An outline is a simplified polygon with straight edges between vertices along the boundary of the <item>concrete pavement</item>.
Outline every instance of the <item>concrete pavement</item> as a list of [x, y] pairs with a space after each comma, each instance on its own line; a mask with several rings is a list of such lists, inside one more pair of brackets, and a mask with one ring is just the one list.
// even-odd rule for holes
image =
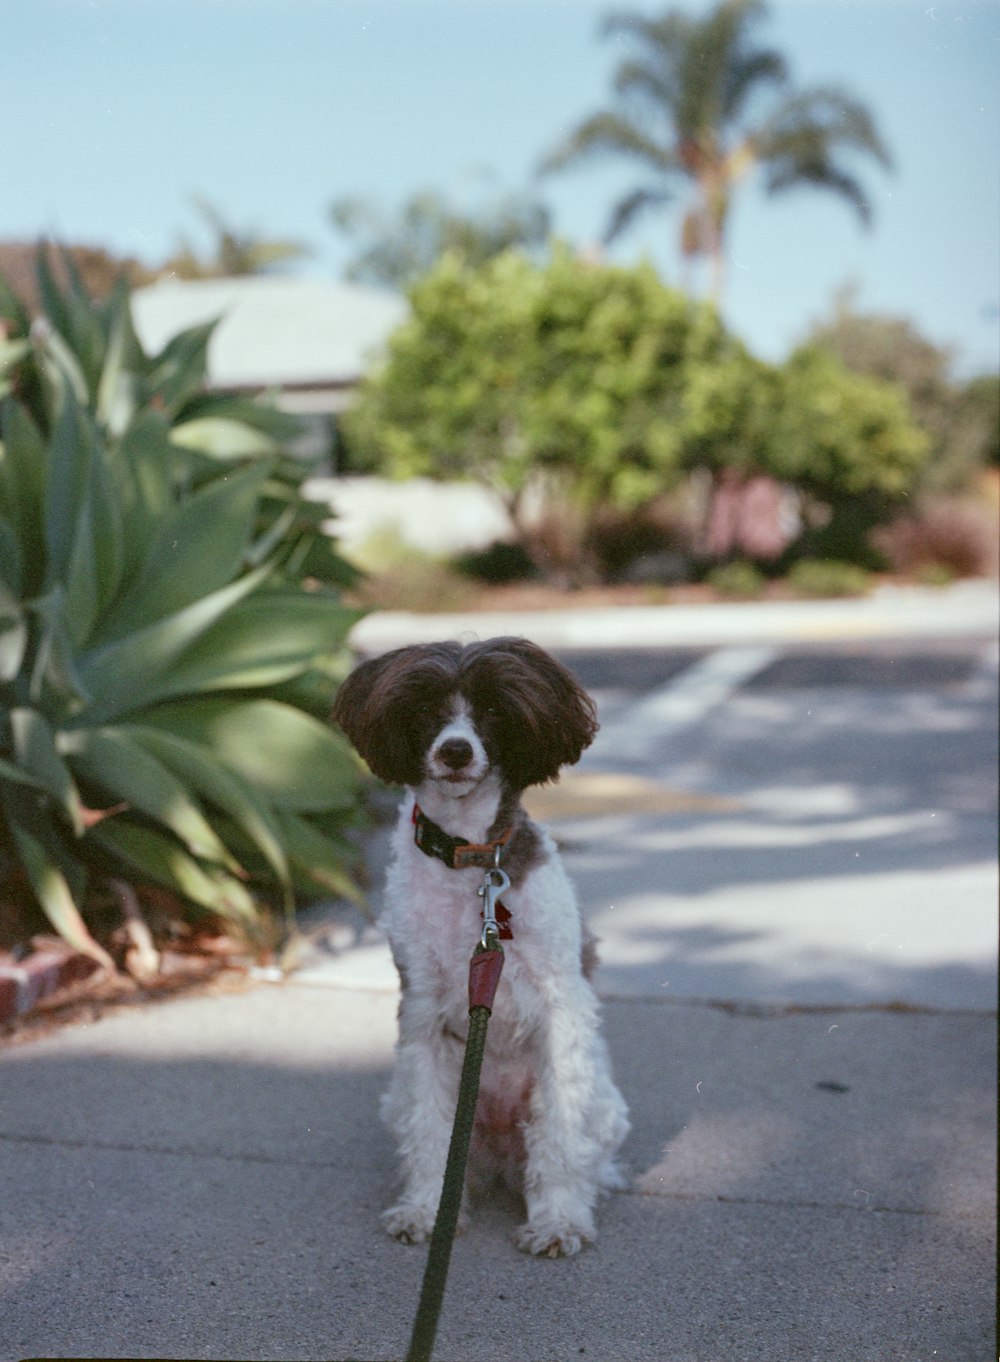
[[[763, 637], [723, 620], [670, 631], [670, 647], [692, 649], [640, 684], [601, 674], [591, 653], [604, 641], [593, 620], [561, 643], [542, 620], [515, 623], [592, 671], [605, 731], [578, 771], [535, 798], [560, 840], [586, 912], [602, 939], [604, 1014], [617, 1077], [632, 1109], [631, 1188], [603, 1204], [598, 1245], [569, 1262], [527, 1260], [509, 1240], [517, 1210], [499, 1198], [481, 1207], [455, 1251], [435, 1358], [508, 1362], [587, 1357], [602, 1362], [806, 1362], [983, 1362], [994, 1354], [995, 826], [991, 813], [996, 621], [985, 590], [974, 613], [968, 601], [909, 608], [886, 635], [857, 615], [857, 646], [832, 648], [827, 665], [795, 673], [805, 620], [771, 615]], [[315, 955], [290, 981], [217, 996], [190, 997], [68, 1028], [0, 1052], [0, 1362], [27, 1356], [386, 1359], [403, 1356], [425, 1253], [389, 1242], [376, 1226], [393, 1178], [393, 1151], [375, 1116], [391, 1058], [396, 998], [383, 942], [346, 908], [314, 918]], [[965, 658], [946, 684], [920, 682], [918, 656]], [[910, 669], [888, 688], [859, 684], [873, 660]], [[649, 648], [646, 621], [627, 639], [616, 625], [615, 647]], [[850, 639], [849, 612], [827, 623], [826, 641]], [[373, 867], [384, 857], [384, 829], [370, 840]], [[480, 636], [501, 631], [489, 617], [475, 625]]]
[[360, 651], [379, 652], [410, 642], [432, 641], [444, 637], [526, 635], [545, 648], [647, 648], [715, 646], [726, 644], [872, 638], [996, 636], [998, 620], [998, 590], [994, 581], [968, 580], [941, 589], [885, 584], [861, 599], [719, 603], [710, 606], [682, 604], [536, 611], [439, 614], [379, 611], [362, 620], [351, 635]]

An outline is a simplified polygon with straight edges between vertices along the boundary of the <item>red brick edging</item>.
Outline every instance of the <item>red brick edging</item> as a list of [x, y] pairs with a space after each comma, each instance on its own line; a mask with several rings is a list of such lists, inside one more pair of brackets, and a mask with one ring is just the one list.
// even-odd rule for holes
[[9, 1021], [32, 1010], [41, 1002], [67, 986], [84, 980], [100, 969], [100, 965], [89, 957], [71, 950], [47, 946], [19, 960], [8, 954], [0, 954], [0, 1023]]

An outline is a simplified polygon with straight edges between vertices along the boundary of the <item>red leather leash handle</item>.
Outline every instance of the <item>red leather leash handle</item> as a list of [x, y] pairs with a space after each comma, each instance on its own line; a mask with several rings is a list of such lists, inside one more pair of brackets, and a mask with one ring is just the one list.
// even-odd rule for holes
[[469, 1010], [481, 1005], [491, 1012], [504, 961], [503, 950], [497, 947], [479, 947], [470, 960], [469, 977]]

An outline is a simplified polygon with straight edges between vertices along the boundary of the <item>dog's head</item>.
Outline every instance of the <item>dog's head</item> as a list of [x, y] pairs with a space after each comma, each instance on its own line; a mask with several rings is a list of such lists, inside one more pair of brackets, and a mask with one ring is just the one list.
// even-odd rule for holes
[[332, 715], [376, 775], [389, 783], [416, 786], [428, 778], [452, 786], [457, 795], [472, 787], [491, 771], [498, 772], [507, 788], [519, 790], [555, 779], [562, 766], [576, 762], [597, 731], [595, 704], [567, 669], [542, 649], [524, 639], [502, 638], [464, 645], [450, 642], [401, 648], [360, 665], [341, 686]]

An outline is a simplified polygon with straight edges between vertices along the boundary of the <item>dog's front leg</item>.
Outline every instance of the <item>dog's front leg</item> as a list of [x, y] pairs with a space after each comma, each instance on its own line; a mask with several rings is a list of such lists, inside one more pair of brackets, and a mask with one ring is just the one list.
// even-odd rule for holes
[[629, 1128], [625, 1105], [612, 1081], [605, 1047], [598, 1032], [596, 1002], [587, 984], [569, 990], [572, 996], [553, 1001], [538, 1039], [537, 1079], [530, 1099], [530, 1117], [524, 1133], [526, 1151], [525, 1190], [528, 1218], [517, 1234], [518, 1246], [530, 1252], [570, 1256], [595, 1238], [594, 1209], [601, 1184], [607, 1185], [609, 1161]]
[[442, 1186], [455, 1109], [460, 1069], [460, 1051], [456, 1041], [439, 1026], [436, 1033], [405, 1034], [410, 1030], [401, 1016], [401, 1037], [391, 1084], [382, 1102], [382, 1117], [396, 1137], [402, 1167], [403, 1187], [399, 1200], [381, 1216], [386, 1232], [404, 1242], [417, 1243], [427, 1238], [433, 1229]]

